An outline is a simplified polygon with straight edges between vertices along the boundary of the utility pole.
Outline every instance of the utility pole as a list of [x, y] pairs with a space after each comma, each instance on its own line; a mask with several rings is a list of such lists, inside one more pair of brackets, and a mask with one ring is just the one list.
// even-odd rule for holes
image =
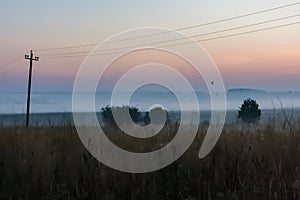
[[26, 128], [28, 128], [29, 122], [30, 106], [30, 101], [31, 87], [32, 73], [32, 69], [33, 61], [38, 61], [39, 59], [39, 57], [33, 57], [33, 52], [31, 49], [30, 54], [31, 55], [25, 55], [25, 59], [30, 60], [29, 74], [28, 81], [28, 89], [27, 100], [27, 104], [26, 121]]

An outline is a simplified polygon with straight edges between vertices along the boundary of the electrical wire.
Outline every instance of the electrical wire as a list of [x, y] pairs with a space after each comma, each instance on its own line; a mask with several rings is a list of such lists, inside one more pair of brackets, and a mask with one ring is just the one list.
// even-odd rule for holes
[[[300, 15], [300, 14], [295, 14], [297, 15], [292, 15], [284, 17], [271, 20], [261, 21], [263, 22], [254, 23], [236, 27], [225, 29], [220, 30], [206, 33], [189, 36], [189, 38], [195, 38], [203, 36], [214, 35], [212, 34], [222, 33], [230, 31], [237, 30], [250, 27], [256, 26], [260, 25], [274, 22], [292, 18], [299, 17]], [[122, 47], [106, 49], [100, 51], [96, 51], [93, 53], [101, 52], [112, 51], [138, 47], [143, 46], [147, 46], [157, 44], [167, 43], [170, 42], [182, 40], [186, 39], [186, 37], [181, 37], [183, 38], [172, 39], [163, 41], [148, 43], [138, 45], [134, 45]], [[80, 52], [75, 52], [56, 54], [42, 54], [39, 56], [52, 56], [65, 55], [69, 55], [86, 54], [90, 52], [91, 51], [82, 51]]]
[[25, 62], [24, 64], [24, 61], [23, 61], [17, 65], [11, 67], [5, 70], [3, 70], [0, 72], [0, 76], [2, 76], [12, 72], [24, 66]]
[[[182, 43], [173, 44], [162, 46], [155, 47], [157, 48], [161, 48], [173, 46], [183, 45], [192, 43], [197, 42], [204, 42], [221, 39], [232, 37], [234, 37], [248, 34], [260, 32], [275, 29], [290, 26], [300, 24], [300, 20], [296, 22], [290, 23], [264, 28], [254, 30], [227, 35], [216, 37], [215, 37], [204, 39], [193, 41], [186, 42]], [[42, 58], [61, 58], [82, 57], [86, 56], [88, 55], [87, 54], [80, 54], [76, 55], [64, 55], [50, 56], [46, 56]], [[101, 53], [97, 53], [89, 54], [88, 56], [92, 56], [107, 55], [111, 54], [124, 53], [129, 52], [127, 51], [112, 51], [114, 52]], [[130, 50], [133, 51], [137, 51], [135, 50]]]
[[[277, 10], [282, 9], [289, 7], [295, 6], [300, 4], [300, 2], [294, 2], [296, 3], [292, 3], [272, 8], [254, 12], [249, 13], [236, 16], [218, 20], [213, 21], [196, 25], [179, 28], [172, 30], [175, 31], [179, 31], [191, 29], [203, 26], [205, 26], [220, 23], [227, 21], [229, 21], [242, 18], [260, 14]], [[66, 46], [64, 47], [50, 48], [37, 49], [34, 51], [49, 51], [60, 50], [77, 48], [81, 48], [85, 47], [94, 46], [98, 44], [100, 44], [100, 42], [96, 42], [94, 43], [84, 44], [80, 45]], [[135, 37], [128, 38], [119, 40], [111, 41], [109, 42], [117, 42], [131, 40], [148, 37], [164, 34], [171, 32], [169, 31], [165, 31], [163, 32]]]

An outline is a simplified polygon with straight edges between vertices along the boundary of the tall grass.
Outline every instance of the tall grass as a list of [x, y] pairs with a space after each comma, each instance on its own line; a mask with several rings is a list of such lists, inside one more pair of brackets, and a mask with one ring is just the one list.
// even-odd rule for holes
[[[83, 146], [77, 135], [75, 128], [71, 126], [39, 127], [32, 127], [28, 129], [19, 126], [7, 127], [0, 127], [0, 199], [150, 199], [271, 199], [285, 200], [300, 199], [300, 126], [291, 122], [287, 124], [282, 123], [278, 124], [271, 119], [269, 124], [242, 129], [235, 125], [227, 125], [224, 129], [220, 139], [211, 153], [204, 159], [198, 159], [198, 152], [207, 128], [200, 126], [198, 134], [193, 144], [181, 158], [169, 166], [156, 172], [144, 174], [132, 174], [119, 172], [105, 166], [92, 157]], [[140, 151], [147, 151], [158, 148], [168, 142], [174, 135], [177, 127], [168, 127], [157, 136], [148, 141], [135, 141], [131, 138], [127, 138], [114, 129], [107, 130], [108, 137], [115, 143], [129, 150]], [[140, 142], [138, 148], [131, 142]]]

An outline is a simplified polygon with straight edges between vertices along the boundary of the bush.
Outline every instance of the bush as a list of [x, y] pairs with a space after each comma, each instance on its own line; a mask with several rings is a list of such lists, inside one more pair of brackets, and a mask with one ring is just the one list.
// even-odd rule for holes
[[[170, 124], [170, 118], [168, 112], [160, 107], [158, 107], [151, 109], [152, 110], [146, 112], [144, 116], [143, 121], [145, 124], [146, 125], [147, 125], [151, 123], [151, 119], [150, 115], [152, 115], [152, 117], [155, 117], [155, 115], [161, 115], [161, 113], [165, 112], [166, 114], [166, 123], [164, 124]], [[161, 121], [159, 118], [158, 121], [156, 120], [153, 121], [157, 121], [157, 123], [161, 123]], [[163, 116], [159, 116], [160, 119]], [[155, 125], [155, 122], [153, 122], [154, 123]]]
[[244, 101], [240, 108], [239, 109], [238, 114], [238, 118], [242, 120], [244, 122], [250, 124], [254, 123], [258, 123], [260, 119], [261, 114], [261, 110], [259, 108], [259, 104], [256, 103], [256, 101], [249, 98], [245, 100]]
[[[120, 107], [119, 106], [115, 107], [105, 106], [107, 107], [101, 108], [101, 114], [104, 125], [109, 126], [116, 126], [116, 123], [114, 119], [113, 112], [127, 112], [127, 109], [129, 109], [129, 113], [131, 117], [134, 122], [143, 126], [145, 126], [151, 123], [150, 113], [152, 113], [153, 116], [157, 115], [161, 112], [166, 112], [167, 117], [167, 121], [166, 124], [169, 124], [170, 122], [169, 116], [167, 112], [161, 108], [157, 107], [158, 108], [154, 108], [149, 111], [142, 113], [144, 112], [140, 112], [138, 108], [133, 106], [132, 107], [128, 106], [124, 106]], [[160, 120], [158, 119], [153, 121], [156, 122], [154, 121]]]
[[116, 124], [116, 123], [113, 116], [113, 110], [117, 112], [124, 112], [128, 109], [129, 109], [129, 113], [132, 119], [135, 123], [139, 123], [139, 122], [143, 121], [143, 117], [141, 112], [140, 112], [138, 108], [131, 106], [133, 107], [128, 106], [124, 106], [120, 107], [119, 106], [115, 107], [105, 106], [107, 107], [101, 108], [101, 113], [102, 119], [105, 125], [115, 126]]

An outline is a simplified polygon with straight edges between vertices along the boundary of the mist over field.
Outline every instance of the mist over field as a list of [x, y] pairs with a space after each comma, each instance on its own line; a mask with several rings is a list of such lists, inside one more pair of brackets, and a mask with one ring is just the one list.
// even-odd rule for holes
[[[242, 103], [244, 99], [249, 98], [255, 99], [259, 105], [261, 109], [292, 109], [296, 110], [300, 108], [300, 91], [295, 91], [277, 92], [249, 89], [229, 89], [227, 92], [227, 110], [229, 111], [238, 109]], [[33, 92], [32, 97], [32, 102], [31, 113], [64, 113], [72, 112], [72, 92]], [[140, 110], [147, 111], [155, 104], [159, 104], [169, 111], [180, 111], [180, 106], [176, 98], [175, 94], [169, 91], [138, 91], [133, 94], [128, 104], [124, 99], [120, 99], [120, 105], [128, 105], [137, 106]], [[10, 93], [0, 93], [0, 114], [20, 114], [25, 113], [26, 99], [26, 93], [8, 92]], [[96, 107], [99, 112], [101, 108], [111, 104], [110, 100], [111, 96], [111, 92], [96, 92], [95, 97]], [[200, 106], [200, 110], [205, 111], [211, 110], [210, 99], [210, 93], [198, 91], [196, 93]], [[186, 101], [180, 103], [189, 105], [189, 93], [182, 92], [183, 95], [186, 95]], [[85, 98], [86, 94], [82, 92], [82, 98]], [[82, 112], [89, 112], [89, 110], [84, 110], [84, 106]], [[194, 110], [193, 106], [188, 109]]]

